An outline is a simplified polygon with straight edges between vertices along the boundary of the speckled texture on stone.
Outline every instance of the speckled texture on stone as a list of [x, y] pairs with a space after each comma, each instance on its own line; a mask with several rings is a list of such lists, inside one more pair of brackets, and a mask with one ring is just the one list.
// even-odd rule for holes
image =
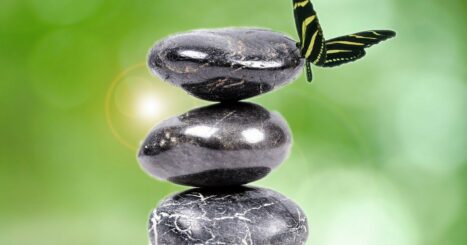
[[250, 103], [233, 103], [229, 104], [217, 104], [193, 110], [179, 116], [170, 118], [158, 125], [151, 131], [141, 147], [138, 158], [143, 168], [154, 177], [180, 184], [200, 187], [241, 185], [257, 180], [267, 175], [271, 169], [276, 168], [288, 155], [291, 145], [291, 132], [285, 120], [277, 113], [272, 113], [258, 105]]
[[244, 99], [268, 92], [293, 80], [300, 72], [304, 64], [295, 41], [279, 33], [263, 29], [241, 28], [229, 28], [225, 29], [199, 30], [171, 36], [156, 44], [149, 54], [148, 65], [154, 73], [162, 79], [181, 87], [193, 95], [202, 99], [213, 101], [232, 101]]
[[177, 194], [162, 201], [151, 215], [149, 223], [149, 234], [152, 245], [190, 245], [198, 244], [211, 245], [218, 244], [261, 245], [271, 244], [278, 245], [304, 245], [308, 236], [308, 229], [307, 218], [301, 209], [293, 202], [282, 195], [271, 190], [260, 188], [238, 187], [234, 189], [218, 190], [194, 189]]

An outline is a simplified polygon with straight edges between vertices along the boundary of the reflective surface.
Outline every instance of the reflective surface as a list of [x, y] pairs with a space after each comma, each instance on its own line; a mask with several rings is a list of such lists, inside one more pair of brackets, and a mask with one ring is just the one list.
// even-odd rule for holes
[[279, 33], [261, 29], [231, 28], [227, 29], [200, 30], [168, 37], [156, 45], [151, 51], [148, 63], [153, 72], [161, 78], [181, 87], [193, 95], [206, 100], [223, 101], [240, 100], [268, 92], [291, 81], [301, 70], [303, 64], [295, 41]]
[[149, 223], [150, 244], [249, 244], [265, 244], [298, 245], [305, 244], [308, 234], [308, 226], [307, 219], [301, 208], [289, 199], [278, 193], [268, 189], [244, 187], [237, 187], [233, 189], [216, 190], [202, 189], [193, 189], [170, 197], [162, 201], [151, 215]]
[[287, 157], [291, 144], [291, 134], [287, 124], [278, 113], [271, 113], [259, 105], [248, 103], [234, 103], [232, 104], [218, 104], [193, 110], [177, 117], [170, 118], [155, 127], [142, 145], [139, 155], [139, 159], [144, 169], [153, 176], [180, 184], [195, 186], [220, 186], [244, 184], [261, 178], [268, 174], [270, 170], [276, 167]]

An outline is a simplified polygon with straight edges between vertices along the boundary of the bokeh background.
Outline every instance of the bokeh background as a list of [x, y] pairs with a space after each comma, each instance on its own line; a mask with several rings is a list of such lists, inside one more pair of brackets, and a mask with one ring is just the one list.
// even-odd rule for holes
[[[144, 64], [148, 50], [155, 42], [170, 34], [194, 29], [233, 26], [259, 26], [287, 33], [296, 39], [291, 4], [288, 0], [183, 1], [178, 0], [0, 0], [0, 244], [9, 245], [35, 244], [43, 245], [84, 244], [88, 245], [147, 244], [147, 218], [150, 211], [165, 196], [185, 188], [154, 180], [141, 171], [136, 160], [136, 148], [150, 128], [163, 119], [207, 103], [196, 99], [150, 75]], [[315, 69], [315, 84], [306, 84], [304, 76], [284, 89], [250, 100], [284, 115], [293, 130], [295, 143], [290, 159], [268, 177], [254, 184], [279, 191], [299, 203], [308, 215], [311, 229], [309, 245], [467, 245], [467, 39], [467, 2], [463, 0], [337, 0], [333, 1], [315, 0], [314, 3], [327, 38], [370, 29], [386, 28], [398, 31], [398, 37], [370, 49], [365, 59], [336, 69]]]

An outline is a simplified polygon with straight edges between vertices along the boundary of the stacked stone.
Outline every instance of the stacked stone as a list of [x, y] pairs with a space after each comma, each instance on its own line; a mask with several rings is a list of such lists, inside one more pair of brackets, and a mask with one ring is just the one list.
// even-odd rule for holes
[[277, 192], [262, 188], [243, 186], [266, 176], [286, 159], [291, 147], [291, 132], [284, 118], [278, 113], [269, 111], [259, 105], [238, 101], [268, 92], [292, 81], [300, 73], [304, 63], [295, 41], [279, 33], [261, 29], [241, 28], [202, 30], [171, 36], [155, 45], [149, 56], [149, 66], [155, 75], [185, 90], [192, 95], [202, 99], [220, 103], [192, 110], [162, 122], [151, 131], [141, 147], [138, 157], [143, 169], [156, 178], [187, 186], [199, 187], [165, 198], [151, 214], [149, 229], [151, 243], [161, 245], [170, 244], [274, 244], [289, 245], [305, 244], [308, 234], [308, 226], [306, 216], [298, 205]]

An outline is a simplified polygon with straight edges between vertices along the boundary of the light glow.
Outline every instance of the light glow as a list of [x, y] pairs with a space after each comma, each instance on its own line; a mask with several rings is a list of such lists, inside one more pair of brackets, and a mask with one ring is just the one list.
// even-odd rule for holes
[[325, 235], [325, 245], [340, 245], [344, 244], [351, 245], [388, 245], [392, 244], [405, 245], [410, 245], [415, 244], [408, 237], [404, 228], [405, 225], [399, 216], [398, 210], [392, 210], [383, 203], [368, 199], [370, 200], [360, 200], [353, 203], [349, 203], [337, 210], [335, 214], [331, 215]]
[[163, 110], [163, 106], [159, 98], [154, 94], [147, 94], [149, 95], [144, 95], [139, 98], [137, 102], [136, 109], [138, 117], [142, 118], [143, 119], [152, 119], [157, 117], [161, 114]]

